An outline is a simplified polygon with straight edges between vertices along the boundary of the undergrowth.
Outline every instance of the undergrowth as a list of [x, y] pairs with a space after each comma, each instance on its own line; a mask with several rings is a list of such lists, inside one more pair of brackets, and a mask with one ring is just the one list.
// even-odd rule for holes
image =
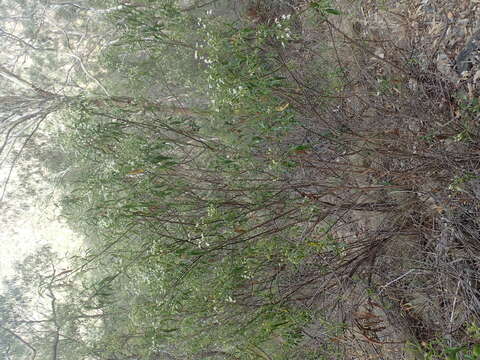
[[[390, 38], [374, 49], [369, 31], [347, 33], [336, 18], [346, 11], [326, 2], [271, 2], [247, 4], [230, 13], [227, 4], [183, 11], [173, 2], [149, 2], [141, 6], [127, 5], [108, 16], [118, 32], [118, 40], [103, 52], [102, 63], [111, 74], [109, 86], [113, 95], [101, 101], [83, 98], [62, 114], [67, 129], [57, 134], [55, 143], [64, 153], [62, 212], [73, 228], [85, 234], [92, 252], [88, 254], [112, 270], [106, 278], [117, 295], [104, 304], [105, 308], [126, 310], [123, 323], [105, 330], [102, 340], [126, 358], [140, 354], [148, 358], [165, 351], [187, 359], [207, 351], [232, 359], [335, 359], [365, 356], [390, 346], [403, 354], [406, 343], [428, 344], [449, 332], [451, 349], [424, 348], [425, 358], [431, 359], [435, 351], [467, 360], [478, 355], [477, 344], [465, 346], [464, 319], [478, 319], [476, 277], [478, 248], [477, 129], [472, 119], [477, 119], [478, 103], [455, 101], [456, 87], [411, 54], [428, 49], [398, 49]], [[122, 331], [141, 335], [141, 342], [122, 342]]]

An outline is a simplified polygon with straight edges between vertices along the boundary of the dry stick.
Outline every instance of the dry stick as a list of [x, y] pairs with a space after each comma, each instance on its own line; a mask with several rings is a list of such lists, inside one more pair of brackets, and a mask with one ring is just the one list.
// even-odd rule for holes
[[[273, 304], [278, 304], [282, 303], [286, 301], [294, 294], [298, 291], [311, 283], [315, 281], [320, 277], [322, 277], [328, 274], [323, 274], [321, 275], [313, 278], [300, 284], [300, 285], [283, 297]], [[332, 228], [345, 216], [346, 216], [350, 209], [342, 209], [344, 213], [340, 215], [336, 221], [332, 224], [330, 226], [325, 232], [325, 234], [329, 233]], [[356, 260], [361, 254], [360, 254], [346, 264], [347, 265], [352, 262]], [[333, 274], [335, 272], [333, 271], [329, 271], [329, 274]], [[343, 265], [335, 269], [336, 270], [337, 270], [342, 267], [343, 267]], [[333, 285], [329, 287], [332, 287], [336, 285]], [[326, 214], [328, 215], [328, 211]]]
[[124, 232], [120, 235], [113, 241], [105, 246], [103, 250], [98, 253], [77, 268], [73, 269], [71, 273], [72, 275], [77, 272], [82, 271], [91, 263], [97, 259], [98, 259], [104, 254], [111, 248], [118, 243], [125, 239], [125, 238], [129, 233], [137, 224], [138, 223], [131, 223]]
[[33, 360], [36, 358], [37, 350], [25, 340], [20, 336], [11, 330], [0, 325], [0, 329], [1, 329], [8, 333], [14, 337], [26, 346], [32, 351], [32, 355], [31, 360]]
[[50, 92], [42, 89], [27, 81], [21, 77], [8, 70], [8, 69], [1, 65], [0, 66], [0, 76], [1, 76], [19, 86], [25, 88], [30, 89], [34, 91], [38, 94], [44, 97], [50, 96], [55, 97], [57, 97], [57, 95]]
[[390, 65], [403, 73], [407, 75], [410, 75], [408, 71], [402, 67], [394, 63], [375, 54], [375, 53], [361, 45], [357, 40], [353, 39], [350, 37], [345, 33], [334, 25], [333, 23], [326, 19], [325, 22], [330, 25], [333, 29], [339, 33], [346, 39], [356, 46], [360, 48], [364, 51], [368, 53], [368, 54], [381, 61]]
[[13, 124], [9, 125], [8, 131], [6, 132], [5, 137], [3, 143], [0, 147], [0, 153], [2, 153], [7, 145], [10, 138], [12, 132], [18, 125], [22, 124], [27, 121], [43, 115], [44, 117], [45, 115], [45, 110], [41, 110], [43, 111], [39, 111], [32, 114], [25, 115], [15, 121]]
[[450, 333], [452, 332], [452, 328], [454, 317], [455, 310], [457, 299], [457, 297], [459, 290], [461, 280], [458, 280], [457, 286], [454, 299], [452, 306], [452, 311], [451, 311], [449, 328]]
[[366, 334], [364, 332], [360, 331], [360, 334], [365, 338], [367, 342], [375, 344], [383, 345], [388, 344], [405, 344], [405, 341], [382, 341], [374, 339], [370, 337]]
[[220, 0], [212, 0], [207, 2], [203, 4], [200, 4], [198, 0], [194, 4], [186, 8], [179, 9], [179, 11], [184, 12], [192, 11], [193, 10], [197, 10], [204, 7], [211, 5], [215, 3]]
[[410, 270], [393, 280], [382, 286], [381, 289], [378, 294], [380, 296], [382, 293], [387, 287], [400, 280], [412, 272], [416, 270], [417, 269], [410, 269]]
[[6, 29], [0, 28], [0, 36], [4, 36], [18, 42], [23, 45], [24, 45], [29, 48], [38, 51], [55, 51], [55, 49], [51, 48], [38, 48], [12, 33], [6, 31], [4, 30]]
[[[6, 163], [8, 162], [9, 157], [12, 152], [14, 152], [16, 143], [22, 138], [18, 135], [13, 138], [13, 140], [8, 144], [8, 151], [5, 152], [5, 153], [2, 160], [0, 160], [0, 168]], [[18, 134], [22, 134], [23, 132], [29, 128], [29, 126], [27, 125], [21, 130], [20, 130]], [[3, 156], [3, 152], [6, 150], [4, 150], [0, 152], [0, 154], [2, 154]]]
[[76, 59], [79, 63], [82, 69], [87, 76], [89, 78], [96, 82], [99, 87], [104, 91], [106, 95], [110, 97], [111, 96], [109, 92], [107, 90], [96, 77], [93, 76], [86, 68], [82, 60], [79, 56], [76, 55], [71, 53], [68, 53], [66, 54]]
[[[108, 106], [108, 101], [109, 101], [126, 106], [132, 105], [141, 107], [145, 111], [149, 110], [148, 108], [165, 113], [170, 113], [188, 116], [192, 116], [205, 114], [207, 112], [200, 110], [196, 110], [153, 102], [138, 102], [134, 99], [130, 97], [123, 97], [113, 96], [109, 98], [92, 100], [92, 103], [98, 106]], [[159, 122], [161, 127], [174, 133], [179, 134], [194, 141], [199, 143], [212, 151], [214, 148], [208, 144], [205, 140], [195, 137], [182, 130], [174, 128], [163, 122]], [[121, 120], [125, 122], [127, 120]]]
[[343, 67], [338, 51], [334, 37], [331, 26], [330, 28], [329, 26], [329, 30], [330, 38], [331, 38], [334, 50], [337, 62], [342, 69]]
[[53, 273], [50, 282], [47, 287], [48, 291], [48, 295], [47, 296], [51, 298], [51, 308], [53, 319], [53, 323], [55, 327], [55, 331], [52, 346], [52, 360], [57, 360], [59, 347], [60, 335], [60, 326], [58, 322], [58, 318], [56, 308], [56, 301], [57, 299], [54, 294], [52, 289], [53, 283], [55, 279], [56, 273], [56, 269], [52, 263]]
[[[317, 93], [323, 97], [328, 97], [313, 89], [309, 87], [297, 78], [295, 74], [290, 70], [282, 56], [280, 54], [281, 60], [282, 58], [283, 65], [287, 71], [297, 84], [297, 85], [308, 89], [313, 91]], [[302, 94], [307, 101], [311, 111], [316, 115], [318, 119], [324, 123], [329, 129], [331, 127], [327, 122], [323, 120], [321, 114], [317, 110], [314, 104], [310, 100], [310, 96], [303, 91], [302, 90]], [[330, 137], [330, 136], [319, 133], [303, 125], [300, 126], [307, 131], [312, 133], [320, 137], [328, 140], [338, 144], [343, 144], [337, 140]], [[360, 151], [363, 149], [357, 145], [352, 145]], [[295, 109], [306, 115], [308, 115], [299, 108]], [[342, 97], [330, 97], [333, 98], [344, 98]]]
[[44, 115], [37, 123], [32, 131], [22, 145], [19, 152], [18, 153], [13, 160], [8, 173], [7, 178], [3, 186], [2, 194], [1, 194], [0, 198], [0, 202], [2, 202], [6, 193], [7, 187], [9, 183], [14, 168], [19, 158], [28, 142], [29, 142], [35, 133], [38, 129], [41, 123], [46, 119], [47, 115]]
[[[394, 203], [382, 202], [352, 203], [342, 204], [336, 204], [325, 201], [320, 200], [318, 195], [314, 194], [308, 194], [304, 193], [297, 189], [295, 189], [299, 194], [306, 198], [313, 200], [323, 205], [333, 208], [353, 210], [373, 211], [386, 210], [392, 210], [397, 208], [398, 204]], [[380, 187], [380, 189], [384, 189], [384, 187]], [[373, 188], [376, 189], [377, 187]]]
[[230, 238], [228, 242], [224, 242], [223, 244], [210, 248], [203, 254], [199, 255], [190, 263], [188, 267], [176, 280], [173, 287], [177, 287], [181, 282], [193, 269], [196, 265], [197, 262], [201, 259], [208, 253], [226, 248], [226, 247], [240, 243], [250, 241], [260, 236], [268, 234], [272, 232], [279, 232], [294, 225], [299, 222], [290, 223], [280, 228], [276, 229], [268, 229], [259, 233], [253, 235], [244, 239], [237, 240], [245, 234], [254, 230], [277, 219], [289, 214], [298, 209], [299, 208], [294, 208], [279, 215], [262, 223], [255, 226], [245, 232]]

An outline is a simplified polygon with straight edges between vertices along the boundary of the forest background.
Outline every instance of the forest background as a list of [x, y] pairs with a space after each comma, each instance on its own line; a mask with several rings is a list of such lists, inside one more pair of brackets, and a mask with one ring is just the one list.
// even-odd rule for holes
[[[480, 356], [479, 291], [479, 167], [477, 61], [476, 2], [449, 1], [379, 0], [338, 1], [114, 0], [10, 0], [0, 3], [0, 135], [2, 248], [23, 241], [6, 255], [28, 250], [6, 277], [0, 297], [0, 356], [6, 359], [172, 360], [180, 359], [476, 359]], [[50, 239], [27, 230], [26, 221], [35, 222]]]

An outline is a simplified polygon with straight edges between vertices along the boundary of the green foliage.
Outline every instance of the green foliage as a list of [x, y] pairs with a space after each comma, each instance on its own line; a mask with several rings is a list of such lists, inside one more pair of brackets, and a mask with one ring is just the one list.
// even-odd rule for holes
[[475, 324], [471, 324], [467, 330], [472, 342], [469, 345], [455, 346], [448, 345], [447, 341], [443, 339], [438, 339], [425, 344], [424, 345], [421, 350], [425, 359], [428, 360], [468, 360], [476, 360], [480, 358], [480, 345], [478, 342], [480, 338], [480, 332], [478, 326]]
[[323, 16], [334, 15], [340, 15], [342, 14], [339, 10], [332, 8], [331, 3], [329, 0], [316, 0], [318, 1], [313, 1], [309, 4], [311, 8], [318, 12]]
[[[60, 153], [61, 164], [54, 167], [63, 194], [58, 201], [63, 217], [72, 228], [85, 236], [89, 251], [76, 259], [78, 277], [73, 288], [65, 293], [76, 300], [58, 307], [65, 319], [62, 325], [82, 347], [82, 353], [100, 359], [147, 358], [161, 351], [172, 349], [187, 356], [214, 348], [248, 359], [271, 353], [281, 360], [302, 349], [303, 328], [313, 320], [312, 313], [296, 305], [292, 299], [298, 289], [288, 282], [289, 277], [320, 253], [342, 255], [341, 244], [325, 229], [316, 230], [321, 211], [289, 188], [288, 182], [282, 180], [299, 165], [295, 157], [311, 149], [306, 145], [285, 145], [284, 141], [297, 125], [295, 108], [279, 94], [292, 86], [282, 72], [273, 50], [286, 47], [292, 39], [289, 15], [275, 20], [273, 26], [265, 24], [253, 28], [208, 14], [200, 16], [183, 10], [173, 1], [151, 1], [141, 5], [124, 5], [107, 14], [109, 25], [115, 27], [118, 37], [103, 49], [100, 61], [102, 71], [110, 75], [102, 81], [110, 94], [99, 96], [96, 91], [71, 98], [58, 116], [62, 124], [49, 145]], [[75, 10], [57, 13], [63, 19], [75, 17]], [[321, 10], [333, 14], [333, 8]], [[68, 312], [80, 315], [70, 318]], [[336, 82], [337, 72], [330, 77]]]
[[454, 191], [459, 191], [459, 192], [463, 191], [464, 184], [468, 183], [470, 181], [474, 180], [478, 178], [479, 177], [471, 173], [466, 173], [456, 177], [453, 179], [448, 188], [449, 190]]

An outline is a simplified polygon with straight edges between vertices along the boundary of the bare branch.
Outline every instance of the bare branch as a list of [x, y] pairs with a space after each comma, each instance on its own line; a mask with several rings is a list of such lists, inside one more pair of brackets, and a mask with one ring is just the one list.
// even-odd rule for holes
[[39, 51], [52, 51], [56, 49], [50, 48], [39, 48], [17, 36], [4, 30], [5, 29], [0, 28], [0, 36], [3, 36], [19, 43], [31, 49]]
[[[27, 144], [31, 139], [35, 133], [38, 129], [40, 125], [45, 119], [48, 115], [44, 115], [37, 123], [32, 131], [22, 145], [21, 149], [20, 150], [13, 160], [13, 161], [10, 167], [8, 175], [3, 187], [2, 193], [0, 197], [0, 202], [2, 202], [6, 193], [6, 190], [15, 166], [23, 150]], [[0, 150], [0, 154], [3, 149], [5, 145], [5, 142], [4, 144]]]
[[26, 346], [32, 351], [32, 355], [31, 360], [33, 360], [36, 358], [37, 350], [25, 340], [20, 336], [11, 330], [7, 328], [0, 325], [0, 329], [1, 329], [8, 333], [18, 340]]
[[82, 69], [87, 76], [88, 77], [99, 85], [100, 88], [104, 91], [106, 95], [110, 97], [111, 96], [110, 94], [97, 78], [96, 78], [92, 75], [90, 73], [86, 68], [81, 58], [71, 53], [68, 53], [66, 54], [76, 59], [79, 63]]
[[17, 75], [5, 68], [4, 66], [0, 65], [0, 76], [1, 76], [10, 81], [24, 88], [26, 88], [34, 91], [40, 95], [45, 96], [54, 96], [56, 95], [52, 93], [44, 90], [38, 87]]

